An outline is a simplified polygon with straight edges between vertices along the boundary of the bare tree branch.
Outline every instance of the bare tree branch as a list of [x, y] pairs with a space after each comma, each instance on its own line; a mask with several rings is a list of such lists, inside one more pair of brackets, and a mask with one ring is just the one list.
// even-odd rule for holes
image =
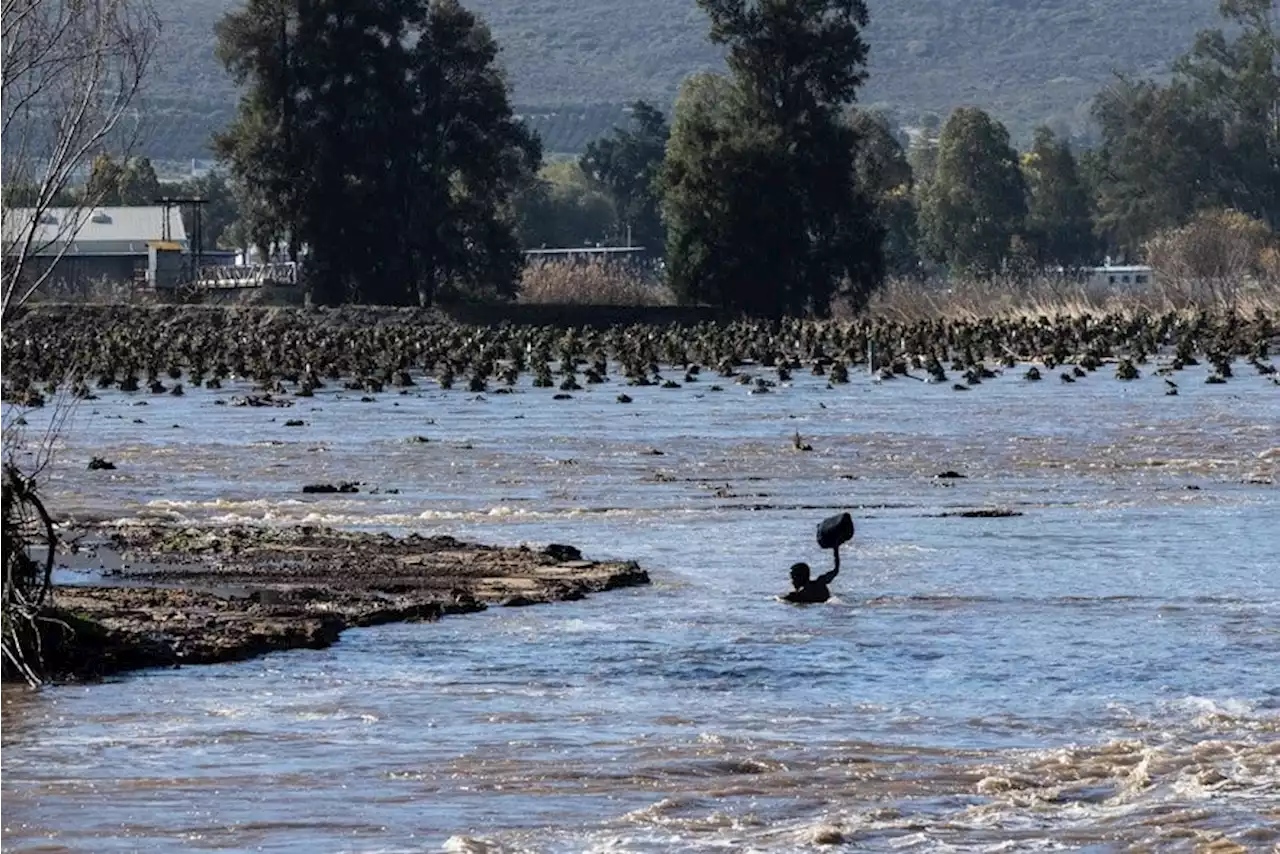
[[[46, 283], [99, 199], [81, 195], [69, 215], [59, 217], [56, 229], [47, 230], [41, 222], [108, 142], [117, 151], [127, 151], [137, 140], [136, 127], [126, 135], [131, 109], [158, 46], [160, 22], [149, 0], [2, 0], [3, 50], [0, 101], [4, 177], [6, 185], [30, 188], [31, 205], [11, 205], [7, 198], [0, 207], [0, 240], [4, 262], [0, 285], [4, 297], [0, 316], [6, 319]], [[32, 270], [31, 260], [41, 255], [41, 267]]]

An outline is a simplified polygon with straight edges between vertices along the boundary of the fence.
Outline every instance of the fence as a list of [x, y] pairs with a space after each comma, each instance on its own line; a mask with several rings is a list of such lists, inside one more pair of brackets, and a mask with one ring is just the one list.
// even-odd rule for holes
[[267, 263], [240, 265], [222, 265], [201, 267], [191, 285], [197, 288], [206, 289], [225, 289], [258, 288], [267, 286], [298, 285], [298, 271], [296, 262], [273, 262]]

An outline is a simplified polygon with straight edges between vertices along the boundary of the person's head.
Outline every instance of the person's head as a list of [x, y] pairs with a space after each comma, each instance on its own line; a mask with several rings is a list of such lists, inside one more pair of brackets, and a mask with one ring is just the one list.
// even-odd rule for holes
[[793, 585], [796, 589], [802, 587], [810, 581], [810, 567], [805, 563], [801, 562], [793, 565], [790, 570], [790, 574]]

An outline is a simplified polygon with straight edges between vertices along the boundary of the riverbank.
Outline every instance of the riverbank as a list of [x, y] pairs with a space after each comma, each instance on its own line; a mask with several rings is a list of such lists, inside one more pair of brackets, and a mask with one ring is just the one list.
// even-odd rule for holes
[[449, 536], [396, 538], [389, 535], [344, 532], [308, 526], [280, 529], [260, 527], [209, 528], [140, 526], [86, 531], [66, 565], [101, 576], [92, 584], [60, 584], [52, 599], [63, 625], [48, 623], [46, 650], [49, 675], [58, 680], [85, 680], [143, 668], [239, 661], [280, 650], [324, 648], [336, 642], [346, 628], [410, 621], [429, 621], [497, 606], [512, 607], [580, 599], [591, 593], [649, 583], [648, 575], [633, 562], [586, 561], [573, 546], [502, 548], [461, 542]]

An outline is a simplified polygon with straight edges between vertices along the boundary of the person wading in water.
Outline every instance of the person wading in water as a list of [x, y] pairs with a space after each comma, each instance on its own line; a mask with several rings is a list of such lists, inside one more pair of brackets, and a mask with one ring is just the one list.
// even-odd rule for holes
[[813, 604], [825, 602], [830, 598], [829, 584], [836, 578], [839, 572], [839, 546], [852, 539], [854, 532], [854, 525], [850, 514], [846, 512], [826, 519], [819, 524], [817, 532], [818, 543], [821, 548], [832, 548], [834, 555], [834, 569], [814, 579], [810, 578], [811, 568], [804, 562], [792, 565], [790, 573], [794, 590], [782, 597], [785, 602], [803, 604]]

